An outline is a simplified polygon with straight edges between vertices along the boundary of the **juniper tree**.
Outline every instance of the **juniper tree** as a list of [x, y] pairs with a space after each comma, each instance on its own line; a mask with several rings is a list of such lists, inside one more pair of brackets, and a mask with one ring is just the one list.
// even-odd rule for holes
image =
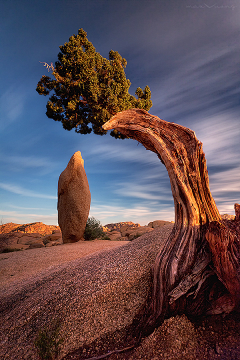
[[[61, 46], [55, 66], [46, 64], [49, 70], [52, 70], [52, 78], [48, 76], [43, 75], [38, 84], [36, 90], [41, 95], [48, 95], [53, 92], [47, 103], [47, 110], [46, 115], [56, 121], [62, 122], [63, 128], [67, 130], [75, 129], [76, 133], [87, 134], [92, 131], [96, 134], [102, 135], [107, 133], [101, 126], [115, 114], [124, 110], [132, 108], [137, 108], [149, 110], [152, 105], [150, 88], [147, 85], [143, 91], [139, 86], [135, 93], [136, 97], [129, 94], [130, 82], [126, 77], [125, 70], [127, 62], [117, 51], [110, 50], [109, 55], [109, 59], [104, 58], [98, 53], [93, 45], [87, 38], [87, 34], [83, 29], [79, 29], [78, 34], [70, 37], [68, 42]], [[111, 135], [117, 137], [123, 137], [119, 132], [112, 130]]]
[[136, 90], [135, 97], [129, 94], [130, 81], [126, 79], [124, 69], [127, 63], [118, 52], [110, 51], [108, 60], [102, 57], [88, 40], [84, 31], [80, 29], [77, 36], [73, 35], [60, 49], [57, 62], [51, 66], [53, 79], [44, 75], [38, 83], [37, 91], [45, 96], [54, 91], [47, 104], [47, 116], [57, 121], [61, 121], [65, 129], [70, 130], [74, 128], [78, 133], [86, 134], [92, 131], [96, 134], [105, 134], [107, 130], [113, 129], [112, 135], [116, 137], [127, 137], [135, 139], [157, 154], [166, 167], [169, 175], [175, 207], [175, 226], [162, 251], [158, 254], [153, 271], [153, 291], [150, 303], [140, 323], [151, 328], [162, 322], [166, 316], [184, 312], [195, 316], [205, 314], [227, 313], [240, 308], [240, 270], [239, 219], [232, 221], [223, 221], [211, 194], [205, 156], [201, 144], [196, 137], [194, 132], [182, 126], [164, 121], [148, 113], [151, 106], [151, 93], [148, 86]]

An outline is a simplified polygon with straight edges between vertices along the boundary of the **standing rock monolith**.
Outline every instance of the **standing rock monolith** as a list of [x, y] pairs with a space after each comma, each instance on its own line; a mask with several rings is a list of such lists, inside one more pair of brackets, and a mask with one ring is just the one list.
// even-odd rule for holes
[[234, 207], [235, 209], [236, 221], [240, 221], [240, 204], [236, 203], [235, 203]]
[[79, 150], [71, 158], [65, 170], [60, 175], [58, 183], [58, 220], [62, 233], [63, 243], [72, 243], [83, 239], [83, 236], [90, 209], [91, 195], [87, 178], [84, 168], [84, 161]]

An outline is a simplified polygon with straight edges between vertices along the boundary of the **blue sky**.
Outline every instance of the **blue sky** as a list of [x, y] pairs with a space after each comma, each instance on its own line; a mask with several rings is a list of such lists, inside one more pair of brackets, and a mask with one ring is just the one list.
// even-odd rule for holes
[[116, 140], [109, 136], [82, 135], [64, 130], [61, 124], [50, 119], [45, 115], [47, 98], [34, 91], [41, 76], [49, 74], [40, 62], [56, 62], [59, 46], [64, 44], [72, 34], [77, 34], [79, 28], [83, 28], [98, 52], [107, 59], [110, 49], [118, 51], [128, 62], [126, 73], [131, 82], [130, 93], [134, 94], [137, 87], [151, 86], [153, 106], [149, 112], [165, 120], [178, 123], [194, 130], [203, 147], [206, 155], [212, 194], [221, 213], [234, 214], [233, 204], [240, 201], [240, 162], [239, 158], [240, 142], [240, 82], [239, 78], [240, 50], [240, 3], [236, 0], [161, 0], [43, 0], [25, 1], [0, 0], [0, 41], [1, 45], [0, 62], [0, 221], [22, 223], [41, 221], [47, 224], [57, 224], [57, 180], [75, 151], [81, 151], [92, 197], [90, 215], [100, 220], [103, 225], [111, 222], [132, 221], [144, 225], [155, 219], [174, 220], [174, 207], [167, 171], [155, 155], [133, 140]]

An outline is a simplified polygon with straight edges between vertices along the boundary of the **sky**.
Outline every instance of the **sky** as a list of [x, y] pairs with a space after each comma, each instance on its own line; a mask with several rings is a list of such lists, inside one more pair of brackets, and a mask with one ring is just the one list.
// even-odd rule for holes
[[136, 89], [147, 85], [151, 88], [153, 105], [149, 112], [167, 121], [178, 123], [195, 131], [197, 137], [203, 144], [203, 149], [206, 155], [211, 192], [221, 214], [234, 214], [234, 203], [240, 203], [240, 114], [240, 2], [236, 0], [42, 0], [0, 0], [0, 80], [0, 223], [14, 222], [20, 224], [40, 221], [46, 224], [57, 224], [57, 188], [59, 176], [66, 167], [71, 157], [77, 151], [81, 151], [91, 193], [90, 215], [99, 220], [103, 225], [123, 221], [131, 221], [145, 225], [151, 221], [160, 219], [174, 221], [174, 208], [168, 173], [156, 155], [133, 140], [116, 140], [110, 136], [84, 135], [64, 130], [62, 124], [46, 117], [47, 97], [41, 96], [34, 90], [42, 75], [49, 75], [41, 62], [55, 63], [61, 46], [82, 27], [99, 53], [107, 59], [110, 49], [117, 51], [127, 60], [126, 74], [131, 83], [130, 92], [133, 96]]

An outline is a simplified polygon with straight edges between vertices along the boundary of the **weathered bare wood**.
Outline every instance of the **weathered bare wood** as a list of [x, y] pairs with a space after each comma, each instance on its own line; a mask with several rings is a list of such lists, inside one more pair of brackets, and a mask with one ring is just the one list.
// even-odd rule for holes
[[220, 222], [212, 222], [209, 226], [206, 233], [206, 238], [208, 241], [212, 255], [214, 266], [215, 271], [218, 277], [224, 285], [229, 292], [228, 297], [217, 299], [216, 305], [220, 306], [221, 302], [225, 313], [229, 313], [235, 308], [239, 306], [240, 302], [240, 270], [239, 266], [240, 242], [240, 238], [238, 233], [232, 229], [230, 229], [224, 224]]
[[[139, 109], [130, 109], [117, 114], [102, 127], [106, 130], [115, 129], [127, 136], [136, 140], [144, 145], [146, 149], [153, 151], [165, 165], [169, 175], [175, 207], [175, 225], [164, 249], [157, 257], [153, 271], [154, 275], [153, 292], [148, 325], [151, 326], [162, 321], [169, 312], [179, 310], [183, 311], [189, 303], [189, 298], [197, 303], [189, 309], [194, 315], [209, 311], [210, 296], [214, 298], [213, 302], [217, 300], [217, 293], [229, 297], [231, 305], [225, 306], [223, 311], [233, 309], [238, 303], [240, 283], [237, 272], [239, 268], [239, 248], [236, 248], [236, 241], [230, 230], [226, 233], [220, 229], [216, 236], [216, 228], [208, 227], [210, 223], [221, 224], [221, 219], [220, 215], [210, 191], [205, 155], [202, 148], [202, 143], [198, 141], [194, 132], [189, 129], [174, 123], [170, 123]], [[221, 281], [226, 288], [225, 295], [222, 292]], [[224, 247], [224, 256], [221, 252]], [[219, 302], [216, 306], [219, 310]]]

